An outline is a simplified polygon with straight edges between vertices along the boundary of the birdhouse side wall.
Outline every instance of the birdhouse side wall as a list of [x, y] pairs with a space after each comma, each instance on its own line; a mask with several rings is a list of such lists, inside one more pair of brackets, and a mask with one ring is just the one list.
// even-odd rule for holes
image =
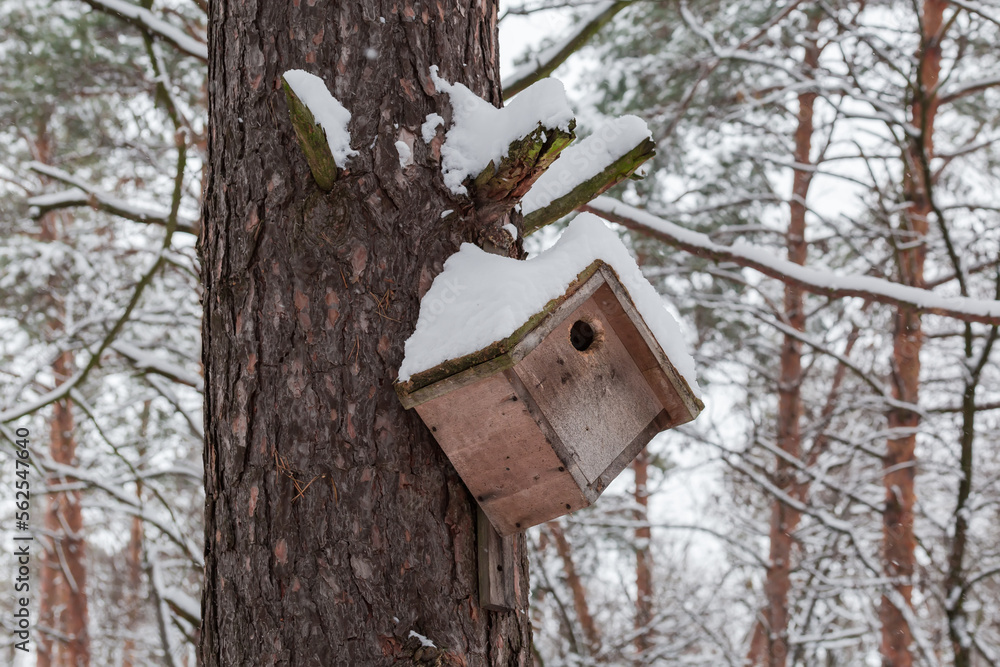
[[669, 420], [661, 428], [666, 429], [691, 421], [699, 414], [703, 406], [663, 352], [652, 333], [645, 324], [624, 288], [612, 277], [607, 277], [605, 285], [594, 294], [593, 298], [630, 354], [662, 406], [669, 413]]

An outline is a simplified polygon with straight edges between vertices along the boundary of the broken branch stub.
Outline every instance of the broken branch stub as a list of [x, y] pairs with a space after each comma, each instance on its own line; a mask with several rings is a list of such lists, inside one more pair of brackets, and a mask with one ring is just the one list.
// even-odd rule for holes
[[511, 210], [544, 172], [558, 157], [562, 150], [571, 144], [575, 138], [575, 121], [571, 121], [567, 130], [545, 127], [541, 124], [528, 135], [510, 144], [506, 154], [497, 166], [493, 160], [469, 185], [470, 194], [477, 207], [480, 220], [486, 222], [497, 220]]
[[655, 155], [655, 143], [646, 137], [636, 146], [594, 176], [580, 183], [567, 193], [541, 208], [526, 214], [524, 218], [524, 235], [530, 234], [572, 212], [627, 178], [633, 177], [637, 169]]
[[286, 80], [282, 77], [282, 84], [289, 110], [290, 117], [298, 143], [304, 154], [313, 176], [320, 188], [325, 191], [331, 190], [338, 175], [338, 169], [330, 148], [325, 132], [317, 123], [311, 111], [295, 94]]

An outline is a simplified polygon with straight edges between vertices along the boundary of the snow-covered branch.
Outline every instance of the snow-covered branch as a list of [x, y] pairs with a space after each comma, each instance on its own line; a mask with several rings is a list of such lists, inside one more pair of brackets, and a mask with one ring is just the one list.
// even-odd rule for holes
[[946, 297], [927, 290], [908, 286], [870, 276], [840, 276], [831, 271], [803, 266], [776, 257], [772, 250], [741, 243], [725, 246], [711, 241], [706, 235], [686, 229], [661, 218], [608, 197], [600, 197], [581, 207], [633, 230], [650, 235], [672, 246], [683, 249], [697, 256], [719, 261], [732, 262], [789, 284], [794, 284], [810, 292], [834, 298], [859, 297], [891, 305], [916, 308], [925, 312], [968, 322], [1000, 324], [1000, 301], [957, 297]]
[[[505, 108], [497, 108], [460, 83], [452, 83], [439, 76], [437, 66], [431, 66], [430, 74], [437, 90], [448, 95], [452, 111], [451, 124], [441, 148], [441, 166], [445, 184], [456, 196], [468, 195], [476, 205], [478, 221], [487, 228], [511, 210], [575, 137], [575, 118], [562, 83], [554, 79], [545, 79], [535, 82]], [[432, 140], [435, 129], [427, 129], [424, 141]]]
[[140, 370], [159, 374], [174, 381], [194, 388], [200, 392], [204, 391], [204, 382], [202, 377], [189, 371], [182, 367], [129, 343], [119, 340], [115, 340], [110, 347], [129, 360], [133, 366]]
[[559, 219], [633, 174], [644, 163], [654, 155], [655, 145], [650, 138], [650, 133], [644, 121], [634, 116], [624, 116], [609, 123], [590, 136], [569, 146], [547, 171], [540, 176], [522, 200], [525, 236]]
[[964, 9], [969, 12], [977, 15], [999, 26], [1000, 26], [1000, 18], [988, 12], [988, 8], [977, 2], [970, 0], [949, 0], [951, 4]]
[[[163, 247], [150, 267], [142, 276], [134, 288], [130, 300], [118, 318], [104, 336], [84, 366], [72, 376], [51, 391], [29, 403], [0, 413], [0, 422], [7, 423], [31, 413], [65, 397], [87, 378], [89, 374], [99, 363], [103, 353], [117, 337], [125, 324], [130, 318], [145, 290], [164, 263], [164, 253], [169, 247], [174, 230], [172, 226], [167, 225], [167, 234], [165, 235]], [[183, 157], [179, 166], [179, 177], [183, 174]], [[175, 200], [180, 196], [175, 191]]]
[[322, 78], [302, 70], [288, 70], [282, 75], [284, 91], [294, 132], [316, 182], [326, 192], [332, 188], [340, 170], [345, 169], [349, 159], [358, 153], [350, 147], [351, 137], [348, 126], [352, 115], [331, 93]]
[[121, 17], [127, 22], [149, 32], [159, 38], [172, 44], [182, 52], [207, 63], [208, 57], [207, 45], [199, 41], [181, 29], [161, 19], [147, 9], [122, 0], [82, 0], [87, 4], [97, 10]]
[[200, 443], [204, 438], [204, 421], [201, 414], [193, 414], [186, 409], [168, 381], [158, 375], [153, 375], [147, 374], [145, 377], [146, 381], [165, 399], [169, 402], [186, 421], [195, 439]]
[[[169, 208], [146, 204], [135, 204], [109, 194], [61, 169], [39, 162], [29, 162], [26, 166], [31, 170], [72, 187], [60, 192], [35, 196], [28, 199], [26, 203], [38, 210], [32, 214], [37, 217], [53, 210], [76, 206], [89, 206], [136, 222], [167, 226], [170, 215]], [[199, 233], [200, 223], [198, 219], [178, 214], [176, 231], [195, 235]]]
[[960, 83], [941, 93], [939, 100], [939, 104], [947, 104], [967, 95], [973, 94], [992, 87], [1000, 86], [1000, 76], [994, 75], [980, 79]]
[[631, 3], [629, 1], [605, 0], [594, 7], [592, 11], [576, 25], [566, 37], [535, 56], [502, 81], [503, 95], [505, 99], [512, 97], [533, 83], [547, 77], [560, 65], [584, 45], [619, 12]]
[[151, 593], [155, 603], [157, 623], [161, 641], [163, 655], [169, 667], [175, 667], [176, 663], [173, 657], [177, 650], [172, 643], [167, 624], [169, 616], [168, 604], [163, 593], [165, 586], [159, 565], [155, 559], [149, 563], [147, 570], [151, 586]]

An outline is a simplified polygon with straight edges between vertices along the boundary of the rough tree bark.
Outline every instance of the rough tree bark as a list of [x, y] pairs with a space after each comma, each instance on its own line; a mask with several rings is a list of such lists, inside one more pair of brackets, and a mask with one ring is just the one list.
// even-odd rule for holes
[[[788, 656], [788, 597], [791, 586], [793, 534], [801, 518], [801, 513], [776, 497], [773, 502], [769, 534], [769, 563], [764, 586], [767, 605], [754, 629], [749, 655], [750, 664], [756, 666], [785, 667]], [[802, 344], [799, 338], [785, 334], [782, 345], [778, 392], [777, 445], [790, 459], [799, 460], [802, 454], [801, 418], [803, 409], [801, 394], [802, 368]], [[806, 200], [814, 171], [807, 167], [794, 171], [789, 223], [786, 234], [787, 259], [802, 266], [807, 262], [808, 247], [805, 239], [806, 219]], [[818, 93], [808, 90], [798, 95], [797, 125], [794, 135], [794, 163], [811, 166], [812, 137], [814, 128], [814, 105]], [[798, 331], [805, 331], [804, 289], [798, 285], [786, 282], [784, 292], [784, 322]], [[789, 460], [777, 456], [774, 477], [775, 486], [795, 496], [797, 469]], [[806, 43], [803, 61], [803, 71], [808, 74], [818, 67], [821, 48], [813, 38]], [[806, 34], [815, 34], [819, 24], [819, 15], [814, 12], [810, 17]]]
[[[475, 504], [417, 415], [403, 411], [392, 387], [423, 291], [463, 240], [503, 248], [505, 215], [484, 228], [473, 205], [444, 188], [439, 167], [441, 133], [428, 147], [419, 136], [427, 113], [451, 116], [447, 95], [436, 95], [428, 72], [432, 65], [499, 107], [496, 8], [494, 1], [425, 3], [370, 0], [354, 3], [232, 3], [224, 0], [210, 4], [210, 141], [203, 252], [204, 311], [203, 356], [206, 379], [206, 569], [200, 654], [203, 665], [516, 665], [530, 662], [530, 628], [525, 608], [505, 613], [484, 612], [477, 601]], [[353, 157], [328, 193], [318, 189], [295, 139], [279, 77], [294, 67], [322, 76], [335, 97], [350, 111]], [[401, 169], [395, 141], [411, 144], [415, 164]], [[520, 538], [519, 599], [527, 601], [527, 569]]]
[[[900, 406], [889, 410], [887, 419], [890, 435], [884, 460], [885, 508], [883, 514], [883, 556], [886, 575], [892, 579], [892, 591], [882, 597], [880, 612], [882, 627], [881, 648], [883, 663], [886, 667], [910, 667], [913, 663], [911, 649], [912, 631], [904, 615], [911, 605], [912, 582], [915, 566], [914, 516], [916, 459], [915, 455], [916, 431], [920, 423], [919, 413]], [[917, 77], [911, 110], [911, 122], [919, 131], [919, 137], [910, 141], [905, 152], [904, 195], [908, 205], [904, 215], [897, 258], [900, 282], [913, 287], [923, 287], [926, 250], [924, 239], [928, 233], [932, 204], [927, 173], [923, 165], [932, 158], [934, 120], [938, 105], [936, 89], [940, 73], [943, 18], [946, 0], [924, 0], [921, 15], [921, 45], [917, 55]], [[899, 308], [895, 315], [893, 358], [893, 396], [901, 402], [916, 405], [918, 401], [922, 335], [920, 313], [911, 308]]]

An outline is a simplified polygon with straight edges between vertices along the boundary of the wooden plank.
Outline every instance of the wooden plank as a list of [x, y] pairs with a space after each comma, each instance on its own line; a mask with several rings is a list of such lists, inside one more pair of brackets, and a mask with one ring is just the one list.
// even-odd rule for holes
[[481, 607], [491, 611], [513, 611], [517, 606], [517, 567], [514, 536], [502, 537], [495, 529], [480, 506], [477, 510], [477, 541], [479, 584], [479, 603]]
[[494, 498], [482, 505], [489, 517], [502, 517], [502, 523], [492, 521], [501, 535], [510, 535], [589, 506], [592, 502], [569, 475], [551, 477], [549, 482], [537, 484], [512, 495]]
[[633, 303], [626, 289], [621, 284], [613, 269], [603, 265], [601, 271], [608, 289], [595, 292], [595, 301], [601, 308], [630, 353], [670, 416], [669, 428], [688, 422], [694, 419], [705, 406], [700, 399], [692, 392], [685, 379], [679, 374], [662, 349]]
[[[517, 373], [513, 370], [507, 370], [504, 374], [510, 386], [525, 407], [528, 413], [536, 423], [540, 432], [559, 460], [569, 473], [581, 490], [585, 490], [589, 482], [579, 466], [579, 461], [571, 449], [561, 438], [558, 433], [548, 420], [543, 411]], [[597, 496], [590, 498], [590, 502], [595, 501]]]
[[668, 428], [671, 419], [666, 410], [661, 410], [659, 414], [647, 425], [619, 455], [616, 459], [600, 476], [595, 485], [599, 491], [603, 491], [636, 457], [649, 442], [659, 433]]
[[532, 416], [531, 410], [510, 385], [504, 374], [489, 377], [458, 392], [447, 394], [417, 406], [418, 412], [469, 489], [499, 532], [505, 536], [567, 512], [552, 513], [569, 503], [574, 509], [587, 504], [573, 478]]
[[[559, 323], [533, 353], [515, 366], [513, 370], [521, 379], [562, 441], [577, 460], [589, 484], [593, 485], [631, 442], [643, 431], [662, 409], [660, 402], [649, 386], [635, 362], [596, 302], [590, 298]], [[587, 351], [576, 350], [570, 340], [570, 328], [579, 320], [590, 323], [599, 333]]]
[[412, 392], [400, 391], [401, 384], [396, 385], [397, 393], [404, 408], [409, 409], [459, 389], [476, 383], [513, 365], [509, 352], [508, 353], [472, 367], [427, 386]]

